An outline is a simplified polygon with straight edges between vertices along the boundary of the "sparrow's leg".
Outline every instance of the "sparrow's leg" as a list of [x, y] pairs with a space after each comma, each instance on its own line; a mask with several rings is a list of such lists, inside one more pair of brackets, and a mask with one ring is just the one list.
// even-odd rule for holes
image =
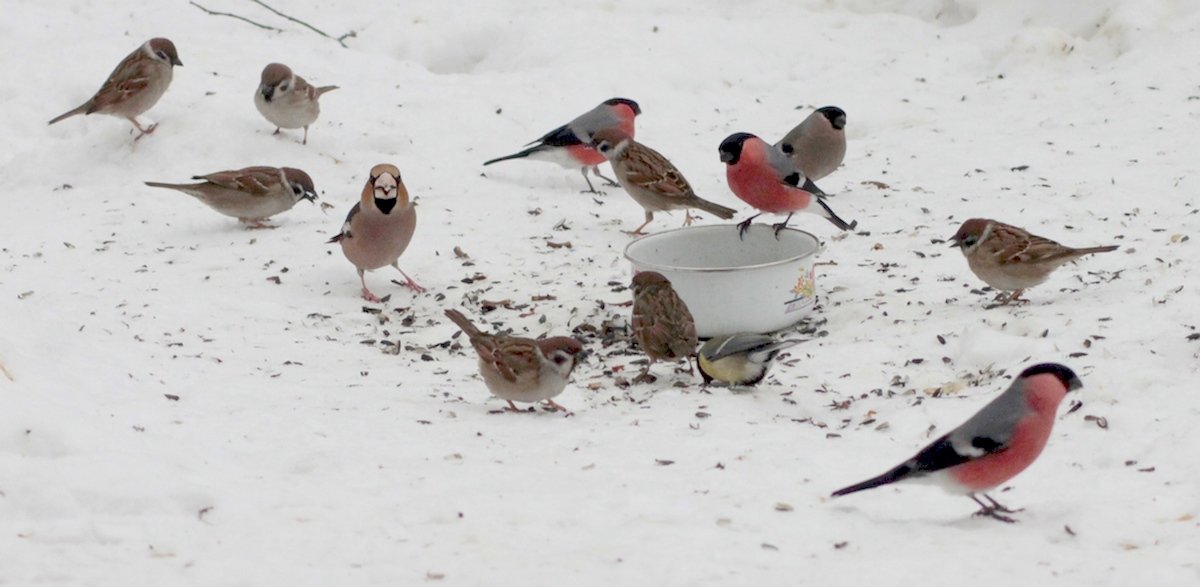
[[654, 362], [654, 358], [650, 360], [639, 375], [633, 379], [633, 383], [651, 383], [658, 379], [649, 373], [650, 369]]
[[277, 228], [277, 226], [268, 224], [265, 219], [259, 218], [239, 218], [240, 222], [246, 225], [246, 229], [272, 229]]
[[423, 293], [427, 290], [416, 282], [403, 271], [398, 265], [398, 263], [394, 263], [391, 265], [395, 268], [405, 277], [406, 281], [404, 285], [417, 293]]
[[984, 492], [983, 496], [991, 505], [994, 510], [1003, 513], [1017, 513], [1023, 511], [1023, 508], [1011, 509], [1001, 504], [985, 493]]
[[556, 411], [560, 411], [565, 413], [570, 414], [570, 410], [559, 404], [552, 399], [547, 399], [546, 402], [549, 407]]
[[1010, 517], [1002, 515], [995, 507], [984, 503], [973, 495], [968, 496], [979, 505], [980, 505], [981, 509], [973, 514], [973, 516], [982, 517], [989, 517], [1007, 523], [1014, 523], [1017, 521]]
[[619, 187], [620, 185], [618, 182], [601, 174], [598, 166], [591, 166], [592, 173], [599, 178], [605, 180], [610, 187]]
[[744, 240], [744, 234], [748, 231], [752, 221], [756, 218], [762, 214], [760, 213], [754, 215], [739, 223], [737, 225], [739, 237], [740, 240]]
[[370, 291], [365, 284], [365, 272], [359, 268], [358, 273], [362, 287], [361, 292], [363, 298], [370, 302], [377, 303], [381, 302], [381, 299]]
[[653, 219], [653, 212], [649, 211], [645, 211], [645, 219], [644, 223], [632, 231], [622, 231], [626, 234], [633, 236], [638, 236], [647, 234], [641, 230], [646, 227]]
[[788, 216], [783, 222], [772, 225], [776, 239], [778, 240], [778, 236], [781, 231], [787, 227], [790, 220], [794, 214], [794, 212], [789, 214]]
[[153, 132], [157, 127], [159, 123], [153, 123], [147, 128], [143, 128], [137, 120], [136, 117], [127, 118], [139, 132], [138, 136], [134, 138], [135, 142], [144, 136]]
[[581, 172], [588, 186], [588, 190], [581, 191], [581, 193], [603, 194], [603, 192], [596, 190], [590, 181], [588, 177], [588, 167], [582, 167]]
[[508, 411], [517, 412], [521, 412], [522, 410], [516, 406], [514, 402], [511, 400], [506, 400], [509, 406], [507, 409]]
[[693, 222], [696, 217], [695, 217], [690, 214], [690, 210], [685, 210], [685, 220], [682, 226], [690, 226]]
[[280, 134], [281, 130], [281, 128], [277, 127], [275, 131], [271, 134], [276, 135]]
[[307, 144], [307, 138], [308, 126], [304, 126], [304, 133], [302, 142], [302, 146]]

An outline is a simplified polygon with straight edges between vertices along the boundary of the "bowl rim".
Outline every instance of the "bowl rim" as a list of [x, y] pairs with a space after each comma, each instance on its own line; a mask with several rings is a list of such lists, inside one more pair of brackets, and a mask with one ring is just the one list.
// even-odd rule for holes
[[686, 267], [680, 267], [636, 260], [630, 254], [630, 249], [641, 241], [681, 231], [689, 231], [728, 227], [736, 229], [737, 225], [708, 224], [704, 225], [675, 228], [653, 233], [639, 237], [629, 242], [623, 250], [623, 256], [633, 265], [653, 270], [664, 270], [674, 272], [699, 273], [714, 273], [742, 271], [773, 267], [788, 264], [814, 256], [821, 252], [824, 248], [819, 238], [810, 232], [786, 226], [784, 230], [794, 232], [810, 237], [815, 244], [812, 250], [805, 253], [770, 262], [751, 265], [746, 265], [735, 267], [700, 268]]

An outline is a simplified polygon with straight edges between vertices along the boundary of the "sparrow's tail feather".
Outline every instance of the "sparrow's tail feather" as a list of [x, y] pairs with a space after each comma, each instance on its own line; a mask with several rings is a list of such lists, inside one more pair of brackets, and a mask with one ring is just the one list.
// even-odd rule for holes
[[48, 125], [52, 125], [65, 119], [74, 116], [88, 113], [92, 103], [93, 102], [89, 101], [76, 108], [62, 114], [54, 118], [48, 122]]
[[1086, 248], [1075, 249], [1074, 253], [1082, 255], [1100, 253], [1116, 251], [1120, 247], [1117, 245], [1111, 245], [1109, 246], [1102, 246]]
[[339, 89], [339, 86], [332, 85], [326, 86], [319, 87], [315, 89], [316, 95], [318, 98], [325, 93], [335, 90]]
[[722, 219], [731, 219], [737, 211], [733, 209], [696, 197], [692, 204], [699, 209], [714, 215]]
[[830, 207], [824, 202], [822, 198], [815, 198], [816, 201], [826, 213], [822, 215], [841, 230], [850, 230], [855, 229], [858, 223], [855, 221], [848, 223], [835, 214]]
[[543, 150], [544, 146], [540, 144], [533, 147], [528, 148], [513, 154], [497, 158], [484, 162], [483, 165], [486, 166], [491, 164], [508, 160], [518, 159], [527, 157], [539, 151]]
[[144, 184], [151, 187], [165, 188], [182, 191], [193, 186], [188, 184], [176, 184], [148, 181]]
[[470, 338], [474, 338], [482, 334], [465, 315], [455, 309], [447, 309], [444, 314], [453, 322]]
[[886, 473], [859, 483], [840, 489], [832, 493], [832, 497], [838, 497], [892, 483], [903, 479], [908, 476], [912, 469], [907, 463], [896, 467]]

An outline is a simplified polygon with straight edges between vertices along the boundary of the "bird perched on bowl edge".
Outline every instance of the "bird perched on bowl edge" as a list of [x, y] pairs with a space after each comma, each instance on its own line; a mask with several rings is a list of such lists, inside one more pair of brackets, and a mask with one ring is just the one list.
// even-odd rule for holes
[[479, 369], [486, 386], [493, 395], [506, 401], [512, 411], [519, 411], [514, 401], [526, 403], [544, 402], [554, 410], [569, 411], [554, 400], [564, 389], [584, 347], [575, 338], [560, 336], [536, 339], [481, 332], [462, 312], [449, 308], [444, 314], [467, 335], [478, 356]]
[[273, 134], [279, 134], [280, 129], [289, 129], [304, 128], [302, 144], [306, 145], [308, 128], [317, 120], [320, 112], [319, 100], [322, 95], [339, 87], [332, 85], [313, 88], [303, 77], [294, 74], [288, 66], [280, 63], [270, 63], [262, 70], [260, 83], [254, 95], [254, 101], [257, 109], [269, 122], [277, 127]]
[[346, 258], [355, 266], [362, 285], [361, 295], [368, 301], [377, 302], [382, 301], [366, 287], [364, 273], [390, 265], [396, 269], [406, 278], [405, 286], [420, 294], [426, 290], [399, 268], [398, 261], [412, 239], [416, 225], [416, 211], [397, 167], [390, 164], [379, 164], [372, 168], [368, 179], [362, 190], [360, 201], [353, 206], [347, 216], [340, 233], [331, 238], [327, 243], [339, 243]]
[[1020, 297], [1024, 290], [1045, 282], [1054, 271], [1063, 265], [1087, 255], [1118, 250], [1118, 245], [1077, 248], [1068, 247], [1052, 240], [1032, 234], [1023, 229], [991, 219], [973, 218], [965, 221], [950, 239], [951, 246], [961, 250], [972, 272], [990, 286], [1000, 291], [1001, 304], [1028, 301]]
[[686, 304], [678, 295], [667, 278], [660, 273], [652, 271], [644, 271], [636, 274], [632, 280], [633, 300], [631, 327], [633, 335], [642, 351], [650, 360], [640, 374], [635, 378], [634, 382], [648, 382], [654, 379], [648, 372], [656, 361], [675, 361], [685, 358], [691, 371], [690, 359], [695, 352], [698, 341], [694, 319]]
[[699, 209], [723, 219], [733, 218], [735, 210], [700, 198], [678, 169], [660, 153], [638, 142], [618, 128], [605, 128], [592, 134], [592, 146], [610, 162], [618, 182], [625, 190], [645, 211], [645, 222], [629, 234], [636, 235], [646, 234], [641, 231], [653, 220], [653, 213], [678, 209], [685, 209], [684, 227], [690, 225], [694, 221], [689, 209]]
[[809, 180], [814, 181], [820, 180], [829, 175], [839, 167], [844, 159], [847, 148], [846, 136], [844, 131], [847, 120], [846, 114], [842, 109], [835, 106], [826, 106], [816, 110], [784, 136], [776, 145]]
[[836, 215], [825, 201], [825, 194], [792, 163], [782, 151], [750, 133], [739, 132], [729, 136], [719, 146], [720, 159], [727, 165], [726, 174], [728, 185], [739, 198], [760, 212], [738, 224], [739, 235], [744, 235], [752, 220], [763, 213], [788, 214], [783, 222], [773, 225], [777, 235], [785, 227], [796, 212], [805, 211], [824, 217], [841, 230], [851, 230], [857, 226], [857, 222], [848, 223]]
[[256, 166], [235, 170], [221, 171], [205, 175], [192, 176], [193, 180], [203, 180], [192, 184], [177, 184], [147, 181], [146, 186], [171, 189], [190, 195], [219, 213], [236, 218], [250, 228], [272, 228], [264, 222], [271, 216], [289, 210], [301, 200], [316, 201], [317, 195], [311, 178], [305, 171], [287, 167], [279, 168], [264, 166]]
[[513, 154], [485, 161], [484, 166], [503, 161], [526, 158], [553, 162], [569, 169], [580, 169], [591, 193], [598, 193], [588, 178], [588, 170], [598, 177], [615, 186], [616, 182], [600, 174], [598, 166], [606, 159], [595, 150], [591, 143], [593, 133], [606, 128], [618, 128], [632, 138], [635, 133], [635, 117], [641, 113], [639, 105], [633, 100], [618, 97], [606, 100], [594, 108], [526, 145], [525, 149]]
[[[949, 493], [968, 496], [982, 508], [974, 515], [991, 517], [1009, 523], [1016, 521], [1004, 514], [1017, 512], [997, 503], [987, 493], [1021, 473], [1036, 460], [1046, 446], [1053, 428], [1057, 409], [1067, 393], [1082, 388], [1082, 383], [1072, 370], [1060, 364], [1044, 363], [1026, 368], [1006, 390], [964, 423], [931, 443], [908, 460], [881, 475], [836, 491], [831, 496], [837, 497], [897, 482], [918, 482], [937, 485]], [[979, 494], [988, 502], [979, 501]]]
[[167, 38], [152, 38], [137, 48], [120, 62], [92, 98], [81, 105], [50, 120], [49, 126], [75, 115], [100, 113], [127, 119], [139, 132], [135, 141], [157, 129], [157, 122], [145, 128], [138, 122], [137, 117], [152, 108], [167, 90], [173, 78], [173, 67], [183, 65], [179, 58], [175, 45]]

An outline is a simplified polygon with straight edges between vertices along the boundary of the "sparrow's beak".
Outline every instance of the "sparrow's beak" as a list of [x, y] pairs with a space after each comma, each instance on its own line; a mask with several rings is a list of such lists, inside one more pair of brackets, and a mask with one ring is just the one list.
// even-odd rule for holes
[[274, 86], [265, 86], [261, 88], [261, 92], [267, 102], [271, 101], [274, 91]]
[[949, 245], [950, 248], [955, 248], [960, 247], [960, 243], [957, 237], [955, 235], [954, 237], [950, 237], [948, 240], [950, 244]]
[[306, 191], [302, 194], [301, 199], [306, 200], [311, 202], [309, 203], [315, 203], [318, 198], [316, 192]]
[[173, 66], [183, 66], [183, 64], [179, 58], [175, 57], [171, 59], [171, 62]]
[[733, 159], [733, 154], [723, 150], [720, 154], [720, 160], [725, 163], [730, 163]]

